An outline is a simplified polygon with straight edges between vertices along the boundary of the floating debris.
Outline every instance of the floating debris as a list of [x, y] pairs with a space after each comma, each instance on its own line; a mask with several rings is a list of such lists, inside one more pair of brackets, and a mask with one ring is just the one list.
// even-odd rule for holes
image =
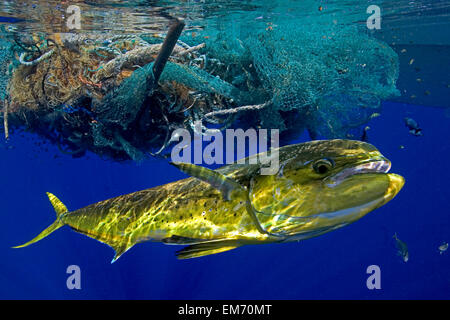
[[422, 136], [422, 130], [414, 119], [407, 117], [405, 119], [404, 117], [405, 124], [408, 128], [409, 129], [409, 133], [415, 136]]
[[[371, 118], [380, 113], [382, 100], [400, 95], [396, 85], [399, 69], [398, 55], [386, 43], [370, 37], [353, 26], [312, 24], [308, 29], [294, 28], [287, 18], [268, 23], [256, 33], [240, 32], [242, 39], [226, 28], [218, 33], [201, 30], [174, 33], [130, 34], [84, 33], [29, 33], [25, 35], [5, 30], [0, 47], [11, 48], [0, 53], [0, 67], [9, 69], [0, 82], [0, 87], [9, 96], [7, 119], [1, 114], [1, 123], [8, 122], [10, 131], [20, 128], [36, 133], [78, 156], [83, 156], [88, 151], [113, 160], [140, 160], [150, 154], [168, 155], [172, 144], [170, 138], [172, 132], [181, 128], [192, 130], [194, 121], [202, 120], [206, 125], [226, 129], [238, 121], [242, 128], [277, 128], [283, 133], [308, 131], [312, 137], [341, 138], [361, 130]], [[162, 20], [173, 23], [178, 19]]]
[[443, 244], [438, 247], [439, 251], [441, 255], [446, 251], [448, 250], [449, 244], [444, 242]]
[[409, 258], [409, 254], [407, 244], [398, 238], [397, 234], [395, 233], [393, 237], [395, 241], [395, 243], [397, 250], [397, 254], [405, 263], [408, 262]]
[[[184, 113], [195, 105], [197, 116], [223, 108], [231, 108], [240, 102], [249, 102], [236, 94], [239, 90], [191, 64], [196, 59], [200, 58], [199, 52], [205, 48], [205, 42], [191, 46], [177, 42], [185, 23], [173, 18], [164, 41], [145, 39], [135, 35], [92, 35], [65, 33], [50, 34], [46, 36], [32, 34], [30, 41], [38, 50], [19, 53], [25, 45], [13, 47], [19, 59], [11, 61], [11, 74], [8, 80], [7, 93], [9, 103], [5, 102], [2, 111], [5, 133], [8, 137], [8, 127], [25, 127], [42, 135], [54, 143], [67, 149], [75, 156], [83, 155], [87, 150], [117, 160], [141, 160], [148, 151], [165, 147], [169, 132], [182, 127], [189, 127], [189, 113]], [[10, 34], [11, 40], [18, 42], [16, 34]]]
[[8, 120], [8, 101], [6, 98], [3, 102], [3, 108], [4, 126], [4, 131], [5, 139], [8, 140], [9, 138]]

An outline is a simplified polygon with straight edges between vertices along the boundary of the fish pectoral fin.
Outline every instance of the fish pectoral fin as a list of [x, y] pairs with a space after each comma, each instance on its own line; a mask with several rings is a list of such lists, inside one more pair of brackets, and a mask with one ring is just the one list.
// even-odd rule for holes
[[231, 250], [243, 245], [236, 240], [216, 240], [214, 241], [205, 242], [197, 244], [190, 245], [176, 252], [177, 259], [187, 259], [200, 257], [219, 253]]
[[226, 176], [216, 171], [203, 167], [188, 163], [176, 162], [172, 162], [170, 163], [180, 170], [185, 173], [209, 184], [221, 192], [225, 200], [230, 200], [231, 194], [234, 190], [245, 191], [245, 188], [233, 179]]
[[263, 234], [267, 234], [279, 238], [285, 235], [278, 235], [270, 233], [262, 227], [256, 215], [256, 213], [251, 203], [247, 189], [243, 186], [233, 179], [226, 176], [217, 171], [212, 170], [207, 168], [188, 163], [176, 162], [171, 162], [171, 164], [175, 166], [183, 172], [209, 184], [221, 192], [225, 200], [230, 200], [232, 192], [237, 190], [237, 195], [245, 199], [247, 203], [247, 212], [251, 218], [259, 232]]
[[198, 239], [180, 236], [174, 235], [171, 236], [166, 238], [164, 238], [160, 241], [165, 244], [172, 245], [189, 245], [207, 242], [211, 241], [212, 240], [202, 239]]

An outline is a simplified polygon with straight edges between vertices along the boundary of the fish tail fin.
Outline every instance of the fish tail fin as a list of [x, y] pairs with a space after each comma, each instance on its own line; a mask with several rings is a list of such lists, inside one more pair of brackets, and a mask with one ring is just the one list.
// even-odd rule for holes
[[57, 197], [52, 194], [47, 192], [47, 195], [55, 211], [57, 216], [56, 221], [44, 230], [37, 236], [31, 240], [21, 245], [13, 247], [14, 248], [20, 248], [28, 246], [46, 237], [50, 234], [63, 226], [64, 226], [64, 222], [60, 219], [62, 215], [68, 211], [66, 207]]

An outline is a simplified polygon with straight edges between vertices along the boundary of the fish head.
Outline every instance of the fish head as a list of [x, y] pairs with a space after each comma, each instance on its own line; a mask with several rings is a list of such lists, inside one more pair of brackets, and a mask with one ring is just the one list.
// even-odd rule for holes
[[279, 149], [280, 168], [277, 174], [269, 176], [256, 176], [252, 181], [250, 188], [250, 200], [261, 221], [270, 232], [287, 235], [291, 240], [309, 238], [335, 229], [356, 221], [371, 211], [383, 205], [395, 197], [404, 185], [404, 178], [396, 174], [388, 173], [391, 163], [372, 145], [361, 141], [343, 140], [324, 140], [289, 146]]

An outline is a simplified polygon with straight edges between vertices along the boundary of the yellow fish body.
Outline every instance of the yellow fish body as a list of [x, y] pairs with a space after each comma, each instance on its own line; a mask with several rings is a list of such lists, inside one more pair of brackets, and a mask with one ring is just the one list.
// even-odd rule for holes
[[371, 211], [390, 201], [402, 188], [404, 180], [401, 176], [387, 173], [391, 163], [373, 146], [365, 142], [346, 140], [324, 140], [286, 146], [278, 149], [278, 154], [280, 166], [277, 175], [260, 175], [261, 164], [251, 162], [255, 156], [246, 159], [246, 164], [234, 164], [225, 166], [215, 171], [189, 164], [176, 163], [176, 166], [193, 177], [164, 185], [99, 202], [71, 212], [54, 195], [47, 193], [57, 215], [57, 220], [34, 239], [18, 247], [24, 247], [40, 240], [64, 225], [68, 225], [77, 231], [111, 246], [116, 252], [113, 262], [135, 244], [146, 241], [160, 241], [167, 244], [189, 245], [177, 253], [178, 258], [185, 259], [223, 252], [248, 244], [295, 241], [310, 238], [352, 223]]

